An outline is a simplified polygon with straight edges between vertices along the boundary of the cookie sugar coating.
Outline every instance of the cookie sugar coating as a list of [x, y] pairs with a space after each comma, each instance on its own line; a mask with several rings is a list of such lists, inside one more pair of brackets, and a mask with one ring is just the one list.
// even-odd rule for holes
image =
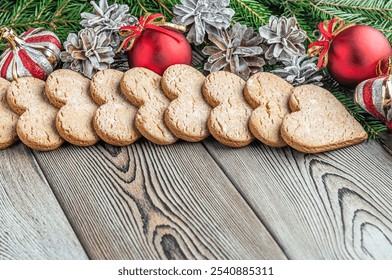
[[108, 69], [99, 72], [93, 76], [91, 83], [90, 92], [92, 97], [96, 104], [100, 106], [97, 110], [93, 121], [95, 130], [101, 139], [112, 145], [119, 146], [125, 146], [133, 143], [141, 137], [135, 126], [135, 121], [137, 108], [131, 104], [122, 94], [120, 86], [120, 82], [123, 76], [123, 72], [112, 69]]
[[8, 90], [7, 97], [8, 102], [13, 111], [20, 115], [16, 129], [20, 140], [27, 146], [33, 149], [44, 151], [49, 151], [58, 148], [63, 142], [55, 126], [55, 121], [58, 111], [56, 107], [51, 104], [45, 94], [45, 82], [39, 79], [31, 77], [27, 77], [25, 78], [20, 78], [12, 82]]
[[64, 139], [72, 144], [79, 146], [88, 146], [93, 145], [100, 140], [93, 127], [93, 121], [95, 113], [98, 107], [93, 101], [90, 95], [90, 80], [78, 73], [71, 70], [61, 69], [62, 70], [57, 70], [50, 74], [47, 80], [45, 91], [51, 103], [60, 109], [57, 115], [56, 122], [56, 126], [60, 134]]
[[7, 99], [7, 91], [10, 86], [10, 82], [0, 77], [0, 149], [4, 149], [10, 146], [15, 142], [16, 142], [18, 138], [16, 130], [16, 127], [18, 119], [18, 115], [12, 111], [8, 104]]
[[203, 94], [207, 102], [214, 108], [211, 112], [208, 122], [208, 126], [211, 133], [218, 141], [225, 145], [232, 147], [243, 147], [251, 143], [254, 139], [248, 127], [248, 122], [252, 113], [252, 109], [243, 96], [243, 92], [245, 84], [244, 80], [234, 74], [224, 71], [220, 71], [211, 74], [207, 77], [203, 86]]
[[357, 144], [367, 139], [367, 134], [363, 128], [349, 113], [346, 109], [329, 91], [314, 85], [306, 85], [295, 88], [289, 102], [292, 113], [287, 115], [284, 119], [281, 129], [283, 139], [292, 147], [302, 152], [309, 153], [314, 153], [323, 152], [352, 145]]
[[127, 71], [124, 75], [123, 79], [121, 82], [121, 89], [126, 98], [134, 105], [138, 107], [136, 118], [136, 127], [143, 136], [150, 141], [156, 144], [163, 145], [167, 145], [175, 143], [178, 139], [167, 127], [164, 121], [164, 114], [170, 103], [169, 99], [165, 95], [161, 87], [161, 76], [147, 69], [137, 67]]
[[284, 117], [290, 112], [289, 105], [289, 99], [293, 90], [293, 86], [278, 76], [270, 73], [260, 72], [252, 76], [246, 83], [244, 93], [245, 98], [254, 109], [249, 121], [249, 129], [256, 138], [265, 144], [274, 147], [283, 147], [287, 145], [281, 135], [280, 130]]
[[165, 71], [162, 77], [161, 84], [163, 90], [167, 97], [172, 101], [167, 109], [165, 113], [165, 122], [169, 129], [179, 138], [191, 142], [197, 142], [206, 138], [210, 135], [207, 124], [211, 109], [209, 105], [204, 99], [202, 93], [202, 88], [205, 78], [199, 71], [192, 67], [187, 65], [178, 64], [170, 67]]

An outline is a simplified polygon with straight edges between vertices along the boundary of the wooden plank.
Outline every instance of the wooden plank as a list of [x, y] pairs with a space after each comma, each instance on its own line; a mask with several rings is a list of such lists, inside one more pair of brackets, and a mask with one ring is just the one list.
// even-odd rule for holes
[[388, 132], [390, 133], [383, 133], [381, 136], [381, 144], [384, 149], [390, 154], [392, 155], [392, 132]]
[[18, 144], [0, 152], [0, 160], [1, 164], [0, 177], [0, 259], [86, 259], [87, 257], [51, 190], [48, 184], [31, 153], [23, 144]]
[[392, 259], [392, 181], [391, 177], [392, 165], [392, 156], [385, 152], [379, 144], [371, 142], [323, 154], [313, 155], [306, 155], [288, 148], [282, 149], [269, 148], [257, 142], [244, 149], [230, 149], [209, 139], [205, 144], [210, 153], [217, 161], [269, 230], [289, 258], [296, 259]]
[[103, 144], [87, 148], [66, 146], [51, 153], [37, 153], [36, 156], [55, 193], [89, 256], [94, 259], [274, 259], [284, 259], [284, 255], [259, 220], [209, 155], [202, 145], [180, 142], [164, 148], [142, 140], [126, 148], [117, 148]]

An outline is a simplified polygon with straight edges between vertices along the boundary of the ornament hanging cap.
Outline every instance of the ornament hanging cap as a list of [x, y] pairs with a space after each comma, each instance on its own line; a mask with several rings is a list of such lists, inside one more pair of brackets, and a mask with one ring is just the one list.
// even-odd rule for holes
[[17, 35], [14, 31], [13, 29], [6, 27], [2, 27], [0, 30], [1, 32], [0, 39], [6, 39], [10, 44], [12, 49], [13, 48], [14, 48], [22, 42], [22, 41]]
[[355, 25], [355, 23], [346, 23], [341, 19], [335, 18], [329, 21], [325, 21], [318, 24], [318, 28], [321, 33], [322, 37], [319, 41], [312, 43], [308, 46], [308, 56], [313, 57], [319, 55], [319, 58], [317, 66], [319, 68], [327, 66], [328, 62], [328, 53], [330, 45], [335, 37], [340, 33], [346, 29], [351, 27]]
[[182, 32], [186, 32], [186, 27], [179, 25], [171, 23], [166, 22], [166, 17], [162, 14], [147, 14], [142, 16], [141, 16], [136, 26], [124, 26], [119, 29], [119, 34], [124, 37], [126, 37], [122, 43], [118, 51], [119, 51], [123, 48], [126, 50], [130, 50], [134, 45], [136, 41], [146, 29], [152, 29], [164, 33], [169, 36], [179, 41], [179, 39], [175, 37], [174, 33], [163, 27], [170, 27], [178, 30]]
[[376, 73], [378, 76], [391, 75], [392, 75], [392, 56], [391, 56], [384, 60], [385, 59], [383, 59], [378, 62], [376, 68]]

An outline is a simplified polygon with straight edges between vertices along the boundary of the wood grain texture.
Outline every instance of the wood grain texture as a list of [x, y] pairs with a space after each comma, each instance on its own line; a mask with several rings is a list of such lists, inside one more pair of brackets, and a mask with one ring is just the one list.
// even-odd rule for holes
[[125, 148], [117, 148], [103, 144], [88, 148], [66, 146], [49, 154], [35, 154], [53, 189], [89, 256], [94, 259], [276, 259], [285, 259], [284, 255], [259, 220], [209, 155], [202, 145], [180, 142], [170, 146], [162, 147], [143, 140]]
[[0, 177], [0, 259], [86, 259], [87, 257], [82, 248], [43, 175], [30, 151], [23, 144], [18, 144], [0, 152], [0, 160], [1, 164]]
[[379, 144], [371, 142], [323, 154], [307, 155], [288, 148], [282, 149], [270, 148], [259, 143], [254, 143], [247, 148], [234, 150], [226, 148], [214, 141], [206, 141], [205, 145], [252, 207], [283, 249], [287, 256], [292, 259], [392, 259], [392, 181], [391, 177], [392, 165], [392, 156], [385, 152]]
[[388, 132], [390, 133], [385, 133], [381, 134], [381, 144], [384, 149], [390, 154], [392, 155], [392, 132]]

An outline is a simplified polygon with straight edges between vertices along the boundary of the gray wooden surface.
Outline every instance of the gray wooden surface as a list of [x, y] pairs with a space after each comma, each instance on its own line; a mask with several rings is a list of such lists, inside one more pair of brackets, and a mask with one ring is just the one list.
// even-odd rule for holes
[[0, 259], [86, 259], [87, 257], [79, 241], [65, 216], [46, 179], [29, 150], [20, 143], [0, 152], [0, 247]]
[[230, 150], [215, 141], [207, 141], [206, 147], [264, 224], [289, 258], [296, 259], [392, 259], [392, 157], [382, 149], [378, 143], [371, 142], [323, 154], [307, 155], [288, 148], [282, 149], [274, 149], [255, 143], [246, 149]]
[[46, 153], [31, 151], [20, 143], [0, 152], [0, 259], [262, 259], [392, 259], [392, 158], [388, 145], [370, 142], [332, 152], [315, 155], [302, 154], [289, 148], [274, 149], [256, 142], [243, 149], [228, 148], [211, 139], [198, 144], [181, 142], [163, 148], [142, 139], [131, 146], [119, 148], [101, 143], [93, 147], [83, 148], [66, 145], [55, 151]]
[[160, 147], [141, 139], [140, 142], [126, 148], [115, 148], [107, 145], [88, 148], [68, 146], [51, 153], [34, 153], [37, 159], [55, 193], [88, 254], [92, 259], [164, 259], [229, 259], [286, 258], [257, 217], [201, 144], [180, 143], [165, 147]]

